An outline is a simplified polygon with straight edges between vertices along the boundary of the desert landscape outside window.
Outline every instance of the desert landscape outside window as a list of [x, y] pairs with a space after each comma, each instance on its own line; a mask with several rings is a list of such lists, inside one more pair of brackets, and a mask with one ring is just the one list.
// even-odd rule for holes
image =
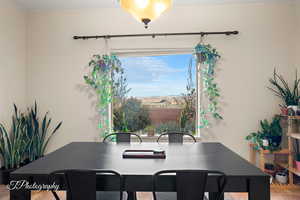
[[197, 98], [195, 85], [196, 73], [196, 69], [188, 67], [192, 56], [191, 54], [174, 54], [170, 55], [149, 56], [129, 57], [120, 57], [122, 64], [123, 72], [114, 77], [115, 82], [114, 87], [116, 94], [115, 100], [112, 105], [113, 121], [114, 132], [134, 132], [143, 135], [153, 136], [169, 131], [174, 131], [187, 132], [191, 134], [196, 135], [195, 125], [196, 127], [196, 98]]

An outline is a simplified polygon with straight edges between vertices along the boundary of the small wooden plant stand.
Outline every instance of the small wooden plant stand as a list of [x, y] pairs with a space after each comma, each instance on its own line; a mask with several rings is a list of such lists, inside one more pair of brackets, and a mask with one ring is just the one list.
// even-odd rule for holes
[[[288, 120], [288, 129], [287, 133], [288, 139], [288, 147], [280, 150], [271, 152], [268, 150], [256, 150], [255, 145], [256, 144], [251, 144], [249, 145], [250, 149], [250, 159], [249, 157], [250, 162], [256, 165], [257, 157], [256, 158], [257, 153], [259, 156], [259, 168], [263, 171], [265, 171], [265, 165], [266, 161], [265, 156], [268, 155], [274, 155], [274, 165], [284, 169], [288, 169], [289, 183], [287, 184], [280, 184], [274, 179], [273, 178], [273, 183], [271, 185], [272, 188], [280, 188], [282, 189], [287, 188], [285, 189], [294, 188], [300, 188], [300, 186], [295, 184], [293, 175], [300, 176], [300, 171], [297, 170], [294, 166], [294, 156], [295, 152], [294, 149], [293, 140], [297, 139], [300, 140], [300, 136], [298, 120], [300, 123], [300, 116], [281, 116], [283, 120]], [[278, 158], [286, 155], [288, 162], [283, 162], [279, 159]]]
[[[254, 143], [249, 145], [250, 149], [250, 162], [255, 165], [256, 165], [257, 157], [257, 153], [259, 156], [259, 168], [263, 171], [265, 171], [265, 165], [266, 161], [265, 156], [268, 155], [274, 155], [274, 163], [276, 166], [279, 162], [277, 159], [278, 155], [284, 155], [288, 156], [289, 154], [289, 150], [287, 149], [283, 149], [279, 151], [270, 152], [269, 150], [257, 150], [253, 147], [255, 147]], [[280, 184], [275, 181], [275, 179], [273, 179], [273, 181], [271, 185], [271, 187], [285, 187], [290, 188], [288, 187], [292, 187], [295, 185], [288, 183], [290, 184]]]

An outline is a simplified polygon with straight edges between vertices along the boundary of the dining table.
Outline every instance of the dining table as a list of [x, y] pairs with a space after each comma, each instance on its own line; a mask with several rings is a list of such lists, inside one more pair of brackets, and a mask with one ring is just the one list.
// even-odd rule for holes
[[[40, 185], [45, 184], [49, 184], [49, 175], [52, 171], [69, 169], [100, 170], [113, 170], [121, 174], [124, 178], [123, 190], [130, 193], [139, 192], [152, 192], [153, 188], [153, 174], [159, 171], [166, 170], [209, 170], [220, 171], [226, 174], [227, 178], [227, 183], [225, 188], [225, 192], [247, 192], [250, 200], [270, 200], [270, 176], [266, 174], [258, 168], [221, 143], [207, 142], [200, 142], [192, 144], [143, 143], [117, 144], [96, 142], [72, 142], [41, 158], [27, 165], [22, 167], [11, 173], [11, 181], [20, 181], [25, 180], [30, 184]], [[165, 159], [147, 158], [123, 158], [123, 154], [125, 150], [154, 150], [165, 151]], [[102, 191], [116, 191], [120, 189], [113, 176], [105, 175], [99, 175], [97, 178], [97, 190]], [[176, 180], [175, 175], [167, 175], [159, 183], [156, 187], [157, 190], [163, 192], [176, 192]], [[216, 200], [220, 191], [217, 182], [217, 176], [211, 175], [207, 178], [206, 191], [209, 195], [209, 200]], [[10, 200], [31, 200], [31, 188], [19, 188], [10, 190]], [[64, 179], [59, 178], [56, 182], [59, 186], [59, 190], [66, 190]], [[129, 200], [133, 200], [135, 196], [128, 196]], [[67, 200], [71, 199], [66, 192]]]

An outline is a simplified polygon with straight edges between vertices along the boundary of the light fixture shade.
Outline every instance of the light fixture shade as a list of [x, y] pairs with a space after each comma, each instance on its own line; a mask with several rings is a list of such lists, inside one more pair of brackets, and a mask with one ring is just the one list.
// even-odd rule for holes
[[146, 27], [149, 22], [154, 20], [157, 18], [164, 12], [169, 8], [170, 8], [172, 4], [172, 0], [120, 0], [120, 4], [122, 8], [130, 13], [139, 21], [141, 21], [145, 23]]

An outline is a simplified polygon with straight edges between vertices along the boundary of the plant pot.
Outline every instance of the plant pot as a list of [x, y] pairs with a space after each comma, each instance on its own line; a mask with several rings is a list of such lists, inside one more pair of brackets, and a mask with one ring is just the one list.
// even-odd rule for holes
[[276, 181], [281, 184], [287, 184], [288, 180], [288, 178], [287, 174], [282, 172], [278, 172], [276, 175]]
[[148, 137], [153, 137], [155, 135], [155, 131], [153, 130], [149, 130], [148, 133]]
[[268, 147], [269, 145], [269, 140], [268, 139], [264, 139], [262, 140], [263, 146], [264, 147]]
[[296, 105], [291, 105], [287, 107], [293, 109], [294, 112], [296, 113], [298, 109], [298, 106]]
[[264, 170], [264, 172], [272, 176], [275, 176], [276, 170], [275, 171], [275, 166], [274, 165], [269, 163], [265, 163]]
[[4, 169], [4, 168], [3, 166], [0, 170], [0, 184], [4, 184], [5, 185], [9, 184], [10, 180], [10, 173], [16, 170], [16, 168], [12, 169]]
[[297, 171], [300, 171], [300, 161], [295, 161], [295, 164]]
[[269, 142], [269, 145], [273, 147], [279, 147], [281, 143], [282, 139], [282, 136], [268, 136], [267, 138]]
[[264, 169], [265, 170], [263, 171], [271, 176], [275, 176], [276, 172], [277, 171], [273, 170]]
[[288, 105], [288, 115], [291, 116], [295, 116], [297, 114], [298, 106], [294, 105], [290, 105], [289, 107]]
[[281, 115], [286, 116], [288, 115], [288, 108], [281, 108]]
[[204, 53], [196, 53], [197, 58], [197, 62], [200, 63], [202, 63], [206, 61], [206, 57]]
[[26, 159], [19, 165], [22, 167], [32, 162], [28, 159]]

